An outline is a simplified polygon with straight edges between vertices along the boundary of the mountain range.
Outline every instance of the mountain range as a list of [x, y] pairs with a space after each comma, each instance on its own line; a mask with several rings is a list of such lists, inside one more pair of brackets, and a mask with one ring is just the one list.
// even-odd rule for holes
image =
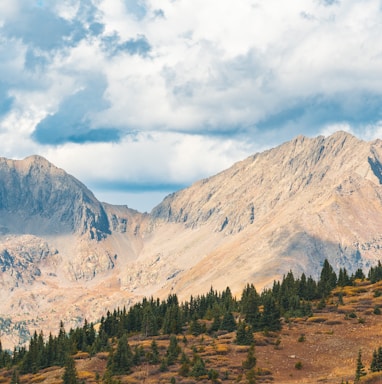
[[249, 157], [218, 174], [168, 196], [149, 213], [141, 213], [127, 207], [99, 202], [86, 186], [40, 156], [32, 156], [22, 160], [0, 159], [0, 314], [0, 325], [2, 346], [10, 347], [26, 341], [32, 331], [43, 329], [45, 333], [56, 332], [61, 320], [69, 327], [79, 325], [85, 318], [94, 322], [107, 310], [130, 305], [144, 296], [164, 297], [175, 292], [181, 299], [207, 292], [211, 286], [220, 291], [228, 286], [238, 295], [246, 283], [253, 283], [260, 290], [291, 270], [317, 278], [325, 258], [336, 270], [343, 266], [351, 274], [359, 268], [367, 269], [379, 260], [382, 241], [382, 140], [365, 142], [345, 132], [338, 132], [328, 137], [309, 138], [300, 136], [277, 147]]

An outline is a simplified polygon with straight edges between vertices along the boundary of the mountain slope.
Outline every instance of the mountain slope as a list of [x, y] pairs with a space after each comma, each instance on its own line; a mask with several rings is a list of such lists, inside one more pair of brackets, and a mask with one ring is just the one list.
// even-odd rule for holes
[[[246, 282], [254, 282], [259, 289], [291, 270], [299, 274], [303, 272], [316, 278], [325, 258], [336, 268], [346, 267], [350, 274], [359, 268], [367, 268], [379, 259], [382, 246], [382, 141], [364, 142], [347, 133], [339, 132], [329, 137], [306, 138], [301, 136], [276, 148], [249, 157], [215, 176], [202, 180], [187, 188], [170, 195], [149, 214], [141, 214], [124, 206], [114, 206], [99, 202], [83, 184], [43, 159], [35, 156], [19, 161], [0, 159], [0, 226], [3, 235], [0, 239], [0, 279], [2, 299], [7, 297], [6, 304], [0, 311], [0, 317], [10, 316], [16, 321], [29, 319], [32, 327], [56, 330], [57, 313], [52, 321], [51, 311], [60, 303], [59, 314], [63, 320], [75, 325], [85, 317], [93, 321], [107, 309], [126, 305], [143, 296], [177, 293], [181, 298], [208, 291], [210, 286], [223, 291], [228, 284], [236, 294]], [[32, 252], [16, 252], [26, 248], [29, 240]], [[39, 317], [38, 323], [31, 320]]]
[[381, 231], [382, 227], [381, 212], [381, 160], [382, 148], [381, 141], [366, 143], [344, 132], [339, 132], [327, 138], [319, 137], [312, 139], [299, 137], [274, 149], [250, 157], [217, 175], [167, 197], [151, 214], [168, 223], [181, 223], [186, 228], [202, 229], [207, 226], [211, 233], [221, 233], [225, 243], [217, 247], [182, 278], [181, 275], [174, 289], [182, 291], [192, 281], [198, 287], [208, 275], [205, 287], [211, 282], [224, 284], [225, 280], [238, 287], [243, 280], [257, 281], [260, 286], [272, 282], [273, 278], [292, 269], [314, 275], [327, 257], [336, 268], [343, 266], [353, 273], [357, 268], [367, 267], [379, 257], [379, 249], [382, 245]]

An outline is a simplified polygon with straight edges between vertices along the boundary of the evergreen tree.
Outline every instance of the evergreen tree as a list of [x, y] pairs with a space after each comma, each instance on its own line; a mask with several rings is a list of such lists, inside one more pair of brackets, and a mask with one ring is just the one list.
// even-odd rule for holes
[[153, 336], [158, 334], [157, 321], [157, 320], [154, 314], [152, 306], [148, 304], [143, 308], [142, 325], [142, 332], [146, 337], [149, 336]]
[[221, 325], [220, 315], [216, 315], [214, 318], [210, 328], [209, 328], [208, 332], [211, 334], [219, 330]]
[[240, 321], [239, 322], [236, 333], [236, 343], [239, 345], [250, 345], [254, 343], [253, 331], [252, 327], [244, 322]]
[[192, 369], [190, 373], [190, 375], [196, 378], [198, 378], [202, 376], [207, 375], [207, 371], [206, 369], [204, 360], [198, 355], [195, 355], [193, 360]]
[[189, 330], [192, 335], [197, 336], [205, 332], [205, 327], [201, 326], [203, 325], [197, 320], [196, 316], [192, 321], [190, 325], [190, 326]]
[[355, 383], [359, 382], [361, 377], [366, 375], [365, 367], [364, 366], [362, 362], [362, 355], [361, 350], [359, 350], [356, 364]]
[[168, 361], [166, 357], [163, 357], [161, 361], [160, 367], [160, 371], [163, 372], [167, 371], [168, 369]]
[[62, 378], [63, 380], [63, 384], [78, 384], [77, 373], [74, 360], [72, 357], [68, 357], [65, 366], [65, 370]]
[[248, 352], [246, 360], [242, 363], [243, 368], [249, 370], [255, 367], [256, 363], [256, 359], [255, 354], [254, 355], [255, 349], [254, 344], [252, 344], [249, 349]]
[[130, 373], [133, 362], [133, 355], [130, 347], [128, 343], [127, 337], [126, 333], [119, 339], [116, 351], [109, 356], [110, 361], [108, 365], [113, 375], [122, 375]]
[[12, 373], [11, 381], [10, 384], [18, 384], [20, 381], [19, 373], [17, 369], [15, 368]]
[[327, 297], [331, 291], [331, 290], [335, 288], [337, 284], [337, 278], [336, 274], [333, 269], [333, 268], [329, 263], [327, 259], [325, 259], [322, 270], [321, 271], [320, 280], [318, 284], [318, 289], [321, 296], [322, 297]]
[[371, 283], [375, 283], [382, 280], [382, 266], [381, 261], [378, 261], [378, 263], [376, 267], [371, 267], [368, 274], [368, 277]]
[[224, 314], [220, 327], [221, 330], [225, 330], [229, 332], [234, 332], [232, 331], [236, 330], [236, 322], [233, 315], [231, 311], [228, 311]]
[[159, 353], [158, 346], [155, 340], [152, 340], [151, 345], [151, 349], [147, 354], [147, 359], [150, 364], [158, 364], [160, 360], [159, 357]]
[[340, 268], [339, 272], [337, 285], [341, 287], [348, 286], [352, 284], [349, 276], [348, 275], [347, 270], [344, 268]]
[[361, 268], [358, 268], [354, 275], [354, 279], [359, 279], [363, 281], [365, 278], [365, 276]]
[[56, 362], [55, 363], [60, 366], [64, 366], [67, 360], [68, 355], [69, 353], [69, 349], [67, 335], [64, 326], [63, 322], [61, 321], [60, 323], [59, 334], [56, 341], [55, 342], [55, 347], [56, 351], [55, 354], [56, 358]]
[[170, 341], [168, 349], [166, 354], [168, 365], [170, 365], [174, 364], [179, 355], [181, 349], [180, 348], [178, 345], [178, 343], [177, 339], [175, 335], [171, 335], [170, 337]]
[[[268, 293], [263, 299], [263, 312], [261, 317], [261, 321], [262, 329], [276, 331], [281, 329], [280, 312], [272, 295]], [[300, 307], [300, 302], [299, 305]]]
[[241, 301], [241, 312], [244, 316], [246, 322], [251, 325], [254, 329], [258, 328], [261, 316], [259, 310], [259, 303], [260, 299], [254, 286], [252, 285], [247, 285], [242, 294]]
[[188, 375], [190, 371], [190, 361], [184, 351], [182, 352], [181, 361], [180, 359], [181, 366], [179, 370], [179, 375], [183, 376], [184, 377], [188, 376]]
[[168, 334], [178, 334], [181, 332], [182, 326], [180, 309], [178, 304], [177, 301], [172, 304], [168, 305], [165, 314], [163, 322], [163, 333]]
[[372, 361], [370, 366], [370, 370], [373, 372], [378, 372], [382, 371], [382, 347], [379, 347], [378, 350], [374, 350], [373, 352]]
[[374, 350], [373, 353], [372, 359], [370, 367], [370, 371], [373, 372], [377, 372], [379, 371], [378, 364], [378, 355], [376, 350]]
[[316, 281], [310, 276], [309, 276], [307, 280], [307, 284], [305, 297], [302, 297], [306, 300], [312, 300], [318, 298], [318, 294], [317, 290], [318, 290]]
[[133, 360], [133, 365], [138, 366], [140, 365], [142, 361], [142, 357], [144, 356], [144, 350], [142, 346], [135, 345], [134, 349]]

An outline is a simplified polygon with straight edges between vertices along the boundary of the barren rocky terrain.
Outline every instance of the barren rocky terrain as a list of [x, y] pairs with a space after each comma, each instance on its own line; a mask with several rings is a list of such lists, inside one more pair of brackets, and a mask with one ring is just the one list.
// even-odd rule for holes
[[93, 194], [80, 182], [40, 157], [33, 156], [23, 160], [0, 159], [0, 288], [2, 336], [3, 345], [10, 347], [29, 338], [27, 333], [37, 329], [56, 331], [60, 318], [69, 326], [79, 324], [85, 317], [95, 321], [108, 309], [126, 305], [149, 295], [164, 297], [170, 292], [176, 292], [182, 298], [205, 292], [212, 287], [222, 291], [228, 284], [235, 293], [247, 282], [254, 283], [259, 290], [292, 269], [299, 275], [302, 271], [316, 278], [325, 257], [335, 268], [346, 267], [350, 273], [359, 268], [368, 268], [379, 259], [382, 245], [382, 141], [364, 142], [347, 133], [339, 132], [328, 137], [307, 138], [301, 136], [276, 148], [252, 156], [235, 164], [227, 170], [170, 195], [149, 214], [143, 214], [124, 206], [115, 206], [97, 201]]

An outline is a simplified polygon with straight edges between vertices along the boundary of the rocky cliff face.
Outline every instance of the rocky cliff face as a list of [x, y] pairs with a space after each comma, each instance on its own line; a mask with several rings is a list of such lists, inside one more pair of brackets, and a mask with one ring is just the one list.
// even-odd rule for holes
[[56, 167], [40, 156], [32, 156], [21, 161], [0, 158], [0, 221], [1, 225], [0, 229], [2, 233], [46, 235], [65, 233], [91, 234], [90, 236], [100, 238], [110, 233], [109, 223], [104, 209], [91, 192], [84, 185], [61, 169]]
[[4, 304], [0, 309], [0, 320], [9, 325], [9, 313], [16, 324], [27, 319], [36, 328], [56, 330], [58, 313], [52, 318], [52, 312], [58, 309], [60, 317], [71, 327], [84, 319], [95, 320], [108, 309], [126, 305], [143, 296], [156, 295], [166, 296], [170, 292], [176, 292], [182, 298], [214, 288], [222, 290], [228, 285], [238, 294], [247, 282], [255, 283], [259, 289], [291, 270], [316, 277], [326, 257], [335, 268], [346, 267], [350, 274], [359, 268], [367, 268], [379, 259], [382, 245], [382, 141], [364, 142], [343, 131], [328, 137], [307, 138], [301, 136], [276, 148], [249, 157], [217, 175], [201, 181], [169, 196], [148, 215], [131, 210], [124, 206], [116, 206], [100, 203], [83, 184], [41, 158], [34, 156], [21, 161], [0, 159], [0, 282], [0, 298]]

